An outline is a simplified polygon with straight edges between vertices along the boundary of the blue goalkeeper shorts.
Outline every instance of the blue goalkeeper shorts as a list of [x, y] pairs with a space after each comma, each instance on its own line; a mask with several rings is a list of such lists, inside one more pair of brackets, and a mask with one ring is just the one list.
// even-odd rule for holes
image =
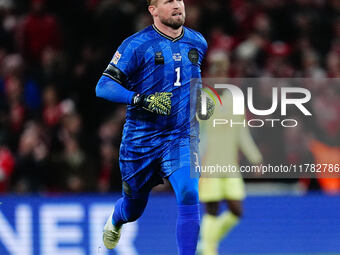
[[175, 171], [182, 168], [187, 168], [187, 171], [190, 171], [191, 167], [198, 163], [198, 138], [186, 137], [184, 138], [179, 138], [169, 141], [165, 141], [157, 146], [143, 147], [135, 147], [122, 142], [120, 150], [120, 158], [119, 160], [123, 183], [123, 194], [139, 194], [143, 192], [148, 192], [155, 186], [163, 183], [163, 178], [167, 178], [169, 176]]

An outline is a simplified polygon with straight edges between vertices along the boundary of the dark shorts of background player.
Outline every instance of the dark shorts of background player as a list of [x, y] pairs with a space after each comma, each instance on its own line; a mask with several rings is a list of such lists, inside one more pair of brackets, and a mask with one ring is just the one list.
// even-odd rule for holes
[[[123, 183], [123, 194], [128, 195], [135, 195], [146, 192], [149, 192], [153, 187], [163, 183], [163, 178], [166, 178], [179, 169], [189, 172], [192, 168], [197, 160], [198, 150], [198, 137], [180, 137], [170, 141], [166, 141], [159, 145], [152, 148], [141, 147], [139, 148], [126, 144], [122, 143], [120, 153], [120, 166]], [[193, 176], [189, 175], [189, 176], [198, 178], [200, 176]]]

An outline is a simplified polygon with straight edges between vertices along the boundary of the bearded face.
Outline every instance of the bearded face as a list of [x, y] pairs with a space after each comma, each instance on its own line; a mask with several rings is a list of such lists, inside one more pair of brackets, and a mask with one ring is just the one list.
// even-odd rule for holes
[[185, 8], [183, 0], [158, 0], [156, 7], [157, 11], [157, 15], [160, 21], [161, 22], [165, 25], [170, 27], [174, 29], [177, 29], [184, 25], [186, 16], [185, 12]]
[[178, 10], [174, 11], [169, 15], [161, 16], [160, 14], [159, 18], [161, 22], [165, 25], [170, 27], [174, 29], [177, 29], [184, 25], [185, 21], [185, 12], [183, 8], [183, 11]]

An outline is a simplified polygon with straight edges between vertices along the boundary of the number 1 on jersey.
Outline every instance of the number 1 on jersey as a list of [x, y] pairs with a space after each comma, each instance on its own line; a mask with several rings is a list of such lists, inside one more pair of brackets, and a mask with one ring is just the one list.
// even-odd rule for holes
[[179, 67], [178, 66], [175, 70], [177, 75], [177, 79], [175, 83], [174, 82], [174, 86], [181, 86], [180, 78], [182, 77], [180, 77], [181, 73], [181, 68]]

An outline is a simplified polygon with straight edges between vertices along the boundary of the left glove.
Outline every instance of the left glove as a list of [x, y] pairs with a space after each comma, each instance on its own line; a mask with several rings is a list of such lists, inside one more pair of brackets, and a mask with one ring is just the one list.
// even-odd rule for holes
[[132, 99], [132, 105], [140, 106], [144, 109], [157, 114], [164, 115], [170, 115], [171, 111], [171, 98], [173, 94], [170, 92], [158, 92], [149, 95], [145, 95], [136, 93]]

